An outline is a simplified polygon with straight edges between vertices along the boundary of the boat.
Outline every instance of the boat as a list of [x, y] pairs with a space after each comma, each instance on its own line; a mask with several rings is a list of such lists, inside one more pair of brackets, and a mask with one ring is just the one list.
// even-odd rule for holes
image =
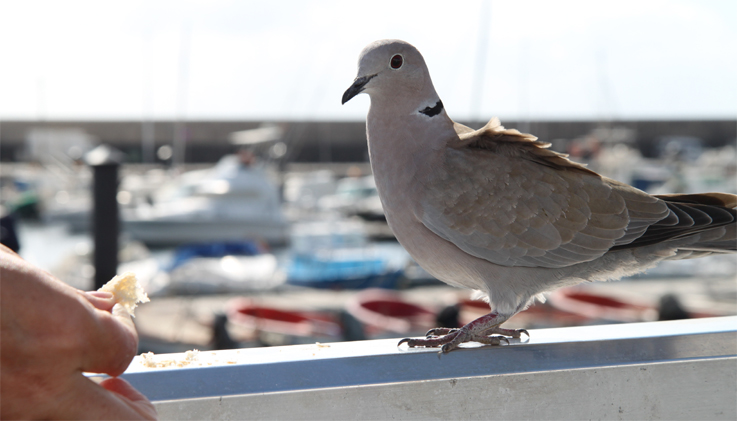
[[656, 309], [649, 305], [632, 301], [626, 301], [613, 297], [594, 293], [575, 288], [568, 288], [556, 291], [550, 295], [548, 299], [552, 305], [561, 310], [580, 315], [590, 319], [599, 320], [606, 320], [616, 322], [629, 322], [652, 321], [657, 320], [658, 313]]
[[340, 290], [349, 289], [381, 288], [396, 289], [403, 281], [404, 269], [410, 261], [409, 255], [399, 243], [390, 242], [384, 243], [369, 243], [363, 223], [356, 220], [330, 220], [305, 222], [293, 225], [290, 240], [291, 248], [284, 261], [284, 266], [288, 284], [305, 287]]
[[203, 242], [183, 245], [176, 248], [172, 259], [167, 270], [171, 271], [184, 264], [194, 258], [221, 258], [227, 256], [255, 256], [263, 253], [263, 249], [254, 241], [244, 240], [246, 241]]
[[271, 290], [276, 288], [284, 283], [284, 277], [278, 266], [277, 258], [272, 254], [262, 254], [254, 256], [244, 256], [228, 255], [221, 257], [197, 257], [190, 259], [173, 270], [169, 274], [169, 294], [188, 295], [239, 293]]
[[371, 287], [393, 289], [397, 288], [402, 274], [402, 270], [389, 268], [385, 258], [368, 256], [364, 249], [355, 253], [337, 252], [328, 254], [300, 255], [293, 257], [287, 269], [287, 282], [292, 285], [307, 287], [338, 290], [353, 289], [363, 289]]
[[303, 216], [309, 216], [317, 212], [317, 203], [324, 197], [334, 195], [336, 188], [336, 182], [334, 173], [329, 170], [323, 169], [302, 173], [293, 173], [285, 174], [284, 181], [284, 189], [283, 194], [286, 206], [296, 214], [296, 218]]
[[379, 289], [367, 289], [356, 294], [346, 305], [346, 311], [363, 324], [368, 334], [373, 335], [385, 332], [401, 334], [407, 334], [411, 332], [425, 331], [436, 326], [436, 315], [432, 310], [404, 300], [398, 292]]
[[226, 155], [213, 168], [188, 172], [160, 189], [152, 197], [150, 203], [143, 203], [131, 209], [122, 211], [123, 229], [132, 239], [141, 241], [151, 246], [165, 246], [196, 242], [253, 239], [276, 245], [285, 244], [288, 234], [288, 223], [281, 210], [278, 188], [270, 180], [262, 166], [243, 164], [237, 155]]
[[340, 337], [342, 329], [335, 319], [333, 315], [327, 312], [309, 311], [297, 311], [259, 305], [248, 298], [238, 297], [226, 303], [226, 314], [229, 322], [255, 331], [275, 333], [292, 336], [303, 337], [325, 337], [336, 338]]
[[190, 295], [244, 293], [272, 290], [282, 285], [285, 279], [284, 273], [279, 266], [278, 258], [253, 241], [230, 241], [189, 244], [180, 246], [167, 256], [163, 258], [150, 257], [121, 265], [121, 270], [131, 271], [137, 274], [141, 283], [150, 295]]
[[386, 220], [373, 175], [359, 177], [347, 177], [338, 181], [333, 195], [325, 196], [318, 200], [318, 208], [326, 212], [338, 212], [348, 216], [358, 216], [368, 221], [384, 221]]
[[396, 289], [401, 283], [404, 269], [409, 261], [409, 254], [397, 243], [378, 243], [368, 244], [362, 223], [355, 221], [318, 221], [293, 225], [291, 239], [291, 249], [285, 263], [285, 269], [288, 284], [305, 287], [340, 290], [349, 289], [381, 288]]

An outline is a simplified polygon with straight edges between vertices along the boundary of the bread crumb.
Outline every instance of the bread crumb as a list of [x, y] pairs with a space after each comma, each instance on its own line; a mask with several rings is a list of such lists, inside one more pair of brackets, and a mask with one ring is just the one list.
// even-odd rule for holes
[[99, 291], [109, 292], [113, 294], [116, 302], [122, 305], [131, 316], [134, 317], [134, 311], [138, 303], [145, 303], [150, 301], [147, 295], [138, 281], [134, 273], [127, 272], [116, 276], [99, 289]]
[[194, 349], [185, 352], [185, 357], [186, 361], [191, 362], [195, 360], [196, 360], [197, 356], [198, 355], [200, 351], [196, 349]]
[[157, 366], [155, 361], [153, 360], [154, 354], [153, 352], [149, 352], [145, 353], [141, 353], [141, 363], [145, 366], [150, 368], [154, 368]]
[[155, 361], [155, 354], [152, 352], [143, 353], [140, 355], [141, 359], [140, 361], [143, 366], [150, 368], [183, 367], [188, 366], [195, 362], [200, 351], [193, 349], [184, 353], [185, 355], [183, 360], [167, 360]]

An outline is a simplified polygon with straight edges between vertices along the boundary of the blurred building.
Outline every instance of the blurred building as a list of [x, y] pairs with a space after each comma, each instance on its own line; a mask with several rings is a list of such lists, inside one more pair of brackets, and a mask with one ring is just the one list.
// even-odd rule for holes
[[[0, 121], [0, 160], [7, 162], [19, 162], [38, 159], [37, 155], [53, 145], [48, 142], [56, 138], [65, 140], [52, 148], [57, 152], [58, 147], [67, 147], [69, 155], [78, 155], [81, 149], [104, 143], [126, 152], [128, 162], [143, 162], [146, 149], [170, 148], [182, 124], [174, 121], [156, 121], [147, 126], [139, 121]], [[634, 137], [634, 145], [646, 157], [656, 156], [662, 147], [662, 139], [675, 136], [700, 139], [704, 147], [718, 147], [734, 143], [737, 138], [737, 120], [664, 120], [620, 121], [604, 123], [596, 121], [558, 121], [520, 122], [508, 120], [502, 123], [509, 128], [524, 128], [544, 140], [554, 142], [554, 147], [559, 150], [565, 149], [565, 142], [587, 136], [604, 127], [624, 129]], [[282, 142], [287, 146], [286, 158], [292, 162], [359, 162], [368, 160], [364, 122], [294, 121], [277, 122], [271, 120], [270, 125], [279, 127], [283, 136]], [[191, 163], [216, 161], [225, 154], [234, 152], [239, 147], [231, 141], [231, 133], [263, 127], [264, 121], [186, 121], [184, 127], [185, 161]], [[472, 127], [482, 127], [486, 122], [465, 123]], [[157, 161], [172, 155], [159, 154]], [[70, 143], [72, 138], [81, 140]]]

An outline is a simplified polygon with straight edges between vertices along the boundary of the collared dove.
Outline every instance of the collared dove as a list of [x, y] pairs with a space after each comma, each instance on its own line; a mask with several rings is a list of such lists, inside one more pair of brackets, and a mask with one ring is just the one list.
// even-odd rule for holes
[[422, 56], [414, 46], [399, 40], [380, 40], [369, 45], [360, 53], [357, 78], [341, 99], [344, 103], [363, 91], [372, 98], [367, 118], [367, 136], [371, 165], [387, 220], [398, 241], [426, 271], [450, 285], [477, 290], [487, 298], [492, 311], [459, 329], [432, 328], [426, 338], [401, 340], [411, 346], [441, 347], [443, 354], [469, 341], [498, 345], [509, 336], [519, 338], [525, 329], [503, 329], [499, 325], [526, 308], [542, 293], [588, 281], [608, 281], [642, 272], [664, 260], [693, 258], [711, 254], [737, 251], [737, 195], [721, 193], [652, 196], [633, 187], [602, 176], [548, 149], [550, 145], [531, 135], [504, 128], [496, 117], [477, 131], [450, 120], [434, 87]]

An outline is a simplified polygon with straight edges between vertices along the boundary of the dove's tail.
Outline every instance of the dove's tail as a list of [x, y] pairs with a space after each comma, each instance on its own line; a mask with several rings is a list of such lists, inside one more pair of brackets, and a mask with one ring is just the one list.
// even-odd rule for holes
[[[722, 193], [704, 193], [702, 194], [685, 194], [663, 195], [655, 196], [665, 201], [670, 209], [679, 216], [679, 223], [672, 227], [673, 230], [683, 231], [669, 238], [676, 239], [690, 237], [696, 242], [678, 248], [676, 259], [694, 258], [716, 253], [722, 253], [737, 252], [737, 195]], [[663, 232], [668, 231], [667, 227], [662, 227]]]
[[642, 235], [630, 243], [616, 246], [611, 250], [643, 247], [662, 243], [676, 249], [677, 259], [699, 257], [713, 253], [725, 253], [737, 251], [737, 195], [722, 193], [703, 193], [701, 194], [679, 194], [654, 196], [665, 202], [670, 212], [665, 218], [649, 226]]

